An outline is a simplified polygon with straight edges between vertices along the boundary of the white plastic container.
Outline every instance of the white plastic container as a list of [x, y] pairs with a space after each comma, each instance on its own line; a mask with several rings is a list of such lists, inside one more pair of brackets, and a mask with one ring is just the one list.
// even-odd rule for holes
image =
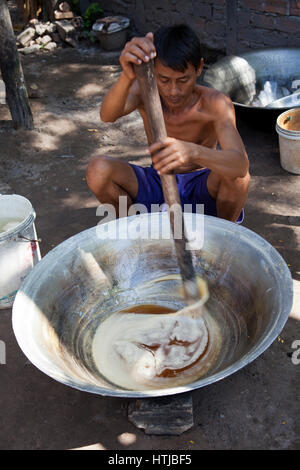
[[[31, 203], [24, 197], [19, 195], [0, 195], [0, 228], [2, 224], [0, 235], [0, 309], [9, 308], [12, 306], [17, 292], [22, 282], [33, 267], [41, 258], [39, 246], [34, 223], [36, 215]], [[3, 221], [10, 221], [7, 225], [8, 229], [3, 232]]]
[[295, 174], [300, 174], [300, 108], [294, 108], [286, 111], [277, 117], [276, 128], [279, 138], [280, 159], [281, 165], [288, 172]]

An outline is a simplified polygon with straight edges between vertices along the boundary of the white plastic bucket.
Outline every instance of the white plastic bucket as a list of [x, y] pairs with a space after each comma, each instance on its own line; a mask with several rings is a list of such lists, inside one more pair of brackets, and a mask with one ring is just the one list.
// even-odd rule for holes
[[287, 111], [278, 116], [276, 123], [276, 130], [279, 136], [280, 161], [283, 168], [287, 171], [294, 174], [300, 174], [300, 108], [295, 108]]
[[34, 223], [36, 214], [31, 204], [25, 197], [18, 195], [0, 195], [0, 228], [1, 226], [1, 221], [14, 220], [18, 220], [17, 225], [5, 231], [0, 231], [0, 309], [8, 308], [12, 306], [17, 292], [22, 282], [33, 267], [41, 258], [39, 246]]

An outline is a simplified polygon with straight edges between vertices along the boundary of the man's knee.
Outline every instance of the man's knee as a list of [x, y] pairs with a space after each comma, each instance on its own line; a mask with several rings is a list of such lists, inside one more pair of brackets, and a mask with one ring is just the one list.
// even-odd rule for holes
[[239, 181], [240, 179], [240, 183], [244, 189], [248, 191], [250, 183], [251, 177], [249, 172], [242, 178], [238, 178]]
[[251, 178], [249, 172], [242, 178], [238, 178], [239, 181], [237, 183], [237, 192], [240, 194], [244, 201], [244, 205], [246, 201], [248, 196], [248, 195], [250, 183]]
[[87, 167], [86, 172], [86, 180], [89, 187], [93, 192], [97, 188], [98, 191], [99, 189], [107, 184], [112, 175], [112, 166], [110, 160], [106, 157], [101, 155], [96, 157], [92, 158]]
[[250, 181], [250, 174], [248, 173], [242, 178], [235, 178], [221, 177], [217, 174], [211, 172], [211, 173], [207, 182], [207, 187], [210, 194], [216, 200], [221, 194], [233, 199], [239, 195], [247, 195], [248, 193]]
[[244, 194], [242, 195], [248, 194], [249, 187], [250, 183], [250, 174], [248, 173], [242, 178], [221, 178], [220, 183], [220, 185], [219, 189], [222, 190], [222, 189], [229, 193], [232, 193], [233, 196], [239, 194]]

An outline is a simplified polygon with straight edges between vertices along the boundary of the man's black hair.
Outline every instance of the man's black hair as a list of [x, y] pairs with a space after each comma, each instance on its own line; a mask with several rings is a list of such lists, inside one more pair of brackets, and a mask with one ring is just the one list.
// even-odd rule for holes
[[190, 62], [196, 70], [201, 63], [202, 54], [200, 42], [195, 32], [188, 26], [183, 24], [160, 28], [154, 34], [154, 43], [158, 57], [164, 65], [180, 72], [184, 72]]

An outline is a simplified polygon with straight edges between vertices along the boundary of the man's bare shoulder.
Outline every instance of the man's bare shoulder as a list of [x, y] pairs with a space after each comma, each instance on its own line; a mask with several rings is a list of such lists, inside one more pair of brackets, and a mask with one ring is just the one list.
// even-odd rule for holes
[[228, 96], [221, 92], [213, 88], [205, 86], [197, 85], [196, 90], [199, 96], [199, 103], [202, 109], [204, 109], [213, 113], [218, 113], [216, 114], [222, 113], [226, 110], [233, 110], [233, 104], [231, 100]]

